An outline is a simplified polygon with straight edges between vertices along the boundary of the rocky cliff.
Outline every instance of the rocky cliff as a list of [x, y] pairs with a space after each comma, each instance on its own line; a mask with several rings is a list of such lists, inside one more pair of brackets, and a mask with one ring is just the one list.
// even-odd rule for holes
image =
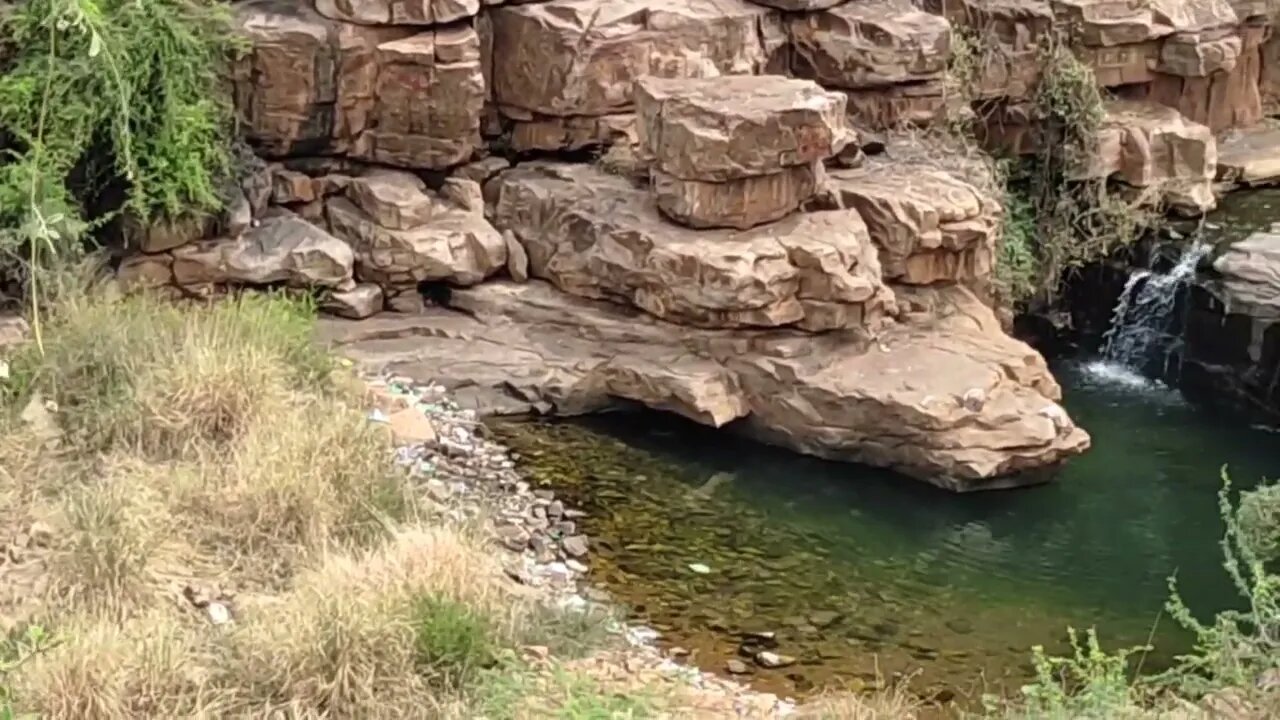
[[[1141, 188], [1156, 186], [1168, 201], [1196, 212], [1211, 206], [1218, 167], [1214, 133], [1257, 123], [1275, 92], [1266, 13], [1260, 3], [1215, 0], [923, 0], [545, 0], [246, 0], [233, 6], [248, 48], [231, 73], [236, 105], [253, 158], [212, 232], [204, 225], [140, 229], [118, 271], [124, 284], [204, 295], [238, 283], [322, 288], [327, 309], [360, 322], [329, 321], [324, 332], [366, 364], [440, 381], [490, 412], [582, 413], [629, 401], [667, 410], [812, 454], [889, 466], [956, 491], [1008, 485], [1013, 472], [1052, 464], [1089, 447], [1088, 437], [1057, 404], [1060, 392], [1038, 353], [1005, 335], [987, 299], [1003, 213], [984, 166], [920, 141], [920, 131], [955, 112], [946, 74], [959, 36], [984, 38], [976, 75], [979, 100], [999, 100], [1004, 118], [1016, 118], [1037, 82], [1043, 46], [1068, 41], [1115, 93], [1088, 174]], [[1033, 119], [1001, 125], [1011, 147], [1035, 141]], [[1271, 172], [1251, 159], [1237, 174]]]

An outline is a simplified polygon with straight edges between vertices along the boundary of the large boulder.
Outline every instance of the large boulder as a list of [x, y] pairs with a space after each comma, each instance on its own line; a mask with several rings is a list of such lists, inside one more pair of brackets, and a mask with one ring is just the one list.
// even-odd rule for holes
[[654, 194], [659, 208], [676, 221], [694, 228], [730, 227], [744, 229], [780, 219], [795, 210], [812, 195], [822, 175], [822, 161], [837, 154], [853, 137], [845, 118], [845, 98], [808, 81], [776, 76], [738, 76], [721, 78], [644, 78], [636, 83], [637, 139], [643, 157], [652, 169]]
[[1019, 471], [1047, 466], [1087, 449], [1090, 440], [1057, 403], [1060, 392], [1041, 357], [1029, 347], [1004, 335], [991, 311], [961, 287], [909, 291], [910, 303], [919, 310], [873, 339], [847, 332], [813, 335], [789, 331], [699, 330], [673, 325], [620, 306], [578, 299], [537, 282], [515, 284], [496, 282], [453, 292], [450, 302], [458, 311], [435, 307], [415, 316], [395, 318], [384, 315], [360, 323], [322, 320], [321, 334], [365, 369], [431, 379], [451, 388], [464, 402], [497, 414], [549, 413], [575, 415], [633, 402], [680, 414], [711, 426], [731, 426], [769, 442], [821, 457], [891, 467], [944, 488], [963, 492], [1043, 481], [1044, 475], [1009, 475]]
[[646, 192], [625, 179], [588, 166], [528, 162], [491, 180], [486, 193], [497, 198], [492, 219], [499, 229], [512, 232], [528, 252], [530, 276], [549, 280], [563, 291], [580, 296], [624, 302], [674, 322], [708, 327], [773, 326], [795, 325], [812, 330], [877, 325], [892, 302], [892, 293], [880, 283], [880, 266], [861, 219], [852, 211], [801, 214], [746, 231], [717, 230], [695, 231], [670, 224], [655, 210]]
[[631, 110], [633, 81], [643, 76], [696, 77], [761, 73], [772, 67], [779, 69], [786, 38], [777, 12], [742, 0], [669, 0], [660, 4], [645, 0], [552, 0], [543, 3], [500, 6], [491, 10], [493, 101], [509, 116], [523, 120], [522, 112], [558, 117], [611, 115]]
[[1217, 165], [1217, 150], [1215, 140], [1209, 128], [1188, 120], [1175, 109], [1148, 102], [1109, 101], [1105, 109], [1105, 116], [1097, 137], [1095, 152], [1079, 170], [1078, 177], [1100, 179], [1113, 178], [1150, 193], [1153, 201], [1162, 201], [1178, 209], [1196, 213], [1211, 209], [1216, 203], [1212, 187]]
[[[344, 194], [326, 201], [325, 212], [331, 231], [351, 244], [356, 256], [356, 275], [359, 279], [389, 287], [413, 286], [422, 281], [439, 281], [459, 285], [475, 284], [504, 268], [507, 261], [506, 244], [501, 235], [484, 217], [482, 207], [472, 207], [431, 190], [415, 175], [400, 171], [380, 170], [349, 180]], [[471, 204], [482, 205], [481, 201], [472, 199]]]
[[846, 89], [863, 89], [940, 79], [945, 71], [950, 53], [951, 28], [945, 18], [918, 9], [905, 0], [859, 0], [838, 5], [824, 11], [793, 16], [789, 21], [789, 32], [793, 47], [792, 70], [799, 76], [813, 79], [825, 86]]
[[819, 209], [850, 208], [856, 210], [867, 225], [870, 237], [877, 247], [885, 279], [898, 283], [926, 285], [938, 282], [966, 282], [986, 280], [992, 272], [1000, 209], [998, 200], [955, 173], [928, 161], [899, 158], [891, 154], [869, 158], [860, 168], [829, 171], [825, 185], [811, 206]]
[[234, 238], [223, 238], [184, 245], [173, 250], [171, 267], [175, 283], [182, 287], [215, 284], [257, 285], [280, 284], [298, 288], [336, 287], [346, 284], [352, 277], [354, 256], [347, 244], [291, 212], [274, 210], [260, 220], [257, 226]]

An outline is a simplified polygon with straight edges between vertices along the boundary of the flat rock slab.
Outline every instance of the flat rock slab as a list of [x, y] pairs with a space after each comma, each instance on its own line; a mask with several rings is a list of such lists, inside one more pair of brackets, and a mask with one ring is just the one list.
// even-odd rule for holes
[[1218, 154], [1217, 181], [1253, 186], [1273, 184], [1280, 181], [1280, 128], [1263, 126], [1229, 132], [1217, 141]]
[[493, 100], [511, 117], [522, 120], [511, 109], [553, 116], [603, 116], [631, 110], [633, 81], [643, 76], [686, 77], [762, 74], [772, 67], [781, 70], [786, 39], [778, 12], [741, 0], [552, 0], [542, 3], [498, 6], [487, 13], [491, 24], [493, 55]]
[[943, 17], [919, 10], [906, 0], [855, 0], [821, 11], [789, 18], [789, 32], [794, 50], [792, 70], [798, 76], [812, 79], [827, 87], [850, 89], [874, 88], [939, 79], [945, 71], [950, 54], [951, 24]]
[[881, 268], [860, 216], [851, 210], [799, 214], [749, 231], [693, 230], [671, 224], [657, 212], [647, 192], [625, 179], [584, 164], [526, 163], [497, 177], [486, 186], [486, 195], [497, 198], [492, 220], [500, 230], [510, 231], [528, 252], [530, 276], [548, 280], [564, 291], [582, 297], [613, 300], [635, 306], [670, 321], [705, 327], [774, 326], [794, 325], [814, 330], [875, 325], [893, 304], [892, 293], [881, 283]]
[[637, 135], [642, 152], [658, 170], [677, 179], [717, 182], [777, 173], [791, 167], [804, 166], [832, 157], [854, 138], [846, 122], [845, 96], [825, 90], [812, 81], [769, 75], [716, 78], [641, 78], [635, 88]]
[[1061, 393], [1041, 358], [1033, 349], [1004, 335], [990, 311], [962, 288], [909, 290], [915, 320], [889, 328], [874, 340], [850, 333], [807, 334], [788, 331], [698, 330], [672, 325], [627, 308], [572, 297], [539, 282], [516, 284], [496, 282], [454, 292], [451, 301], [458, 311], [435, 307], [413, 317], [379, 316], [359, 323], [329, 318], [321, 320], [321, 336], [368, 371], [388, 371], [446, 385], [459, 401], [493, 414], [537, 413], [571, 415], [603, 410], [629, 400], [715, 426], [728, 425], [766, 441], [820, 457], [890, 467], [948, 489], [962, 491], [1005, 487], [1045, 479], [1007, 474], [1050, 465], [1087, 449], [1090, 441], [1056, 402]]

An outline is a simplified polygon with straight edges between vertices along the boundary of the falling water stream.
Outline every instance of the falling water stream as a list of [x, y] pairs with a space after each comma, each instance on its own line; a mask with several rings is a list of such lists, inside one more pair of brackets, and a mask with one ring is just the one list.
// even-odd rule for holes
[[1186, 248], [1174, 266], [1166, 274], [1144, 269], [1132, 271], [1113, 310], [1112, 324], [1105, 334], [1101, 354], [1103, 359], [1138, 371], [1157, 353], [1163, 351], [1176, 340], [1177, 320], [1175, 316], [1178, 294], [1193, 276], [1198, 263], [1211, 249], [1211, 245], [1195, 242]]

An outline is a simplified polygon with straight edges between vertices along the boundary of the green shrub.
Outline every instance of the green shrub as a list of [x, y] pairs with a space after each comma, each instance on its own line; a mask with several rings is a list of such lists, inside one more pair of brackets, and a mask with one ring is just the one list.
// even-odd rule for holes
[[1280, 484], [1269, 483], [1247, 492], [1242, 493], [1237, 514], [1242, 542], [1247, 543], [1264, 563], [1280, 561]]
[[411, 621], [414, 629], [416, 658], [420, 670], [433, 685], [449, 688], [465, 687], [481, 671], [495, 664], [499, 647], [494, 631], [486, 617], [468, 605], [434, 595], [428, 595], [418, 599], [412, 608]]
[[[1194, 633], [1196, 639], [1192, 652], [1179, 658], [1179, 665], [1163, 677], [1163, 681], [1183, 692], [1199, 695], [1225, 688], [1252, 688], [1264, 673], [1280, 669], [1280, 576], [1269, 571], [1256, 543], [1257, 529], [1249, 530], [1241, 521], [1241, 515], [1232, 504], [1230, 477], [1224, 467], [1218, 507], [1227, 529], [1220, 544], [1223, 554], [1223, 564], [1245, 605], [1243, 609], [1221, 611], [1208, 625], [1199, 621], [1181, 599], [1175, 578], [1170, 579], [1171, 596], [1167, 608], [1177, 622]], [[1244, 504], [1250, 510], [1243, 514], [1248, 523], [1274, 490], [1264, 486], [1262, 493]]]
[[1066, 657], [1048, 656], [1040, 645], [1033, 648], [1033, 664], [1037, 678], [1021, 689], [1022, 701], [1016, 708], [1005, 712], [1004, 717], [1031, 720], [1118, 720], [1128, 717], [1141, 717], [1143, 709], [1135, 699], [1135, 691], [1127, 676], [1128, 658], [1133, 654], [1150, 648], [1133, 648], [1110, 654], [1102, 650], [1094, 630], [1089, 629], [1083, 644], [1074, 629], [1068, 629], [1073, 654]]

